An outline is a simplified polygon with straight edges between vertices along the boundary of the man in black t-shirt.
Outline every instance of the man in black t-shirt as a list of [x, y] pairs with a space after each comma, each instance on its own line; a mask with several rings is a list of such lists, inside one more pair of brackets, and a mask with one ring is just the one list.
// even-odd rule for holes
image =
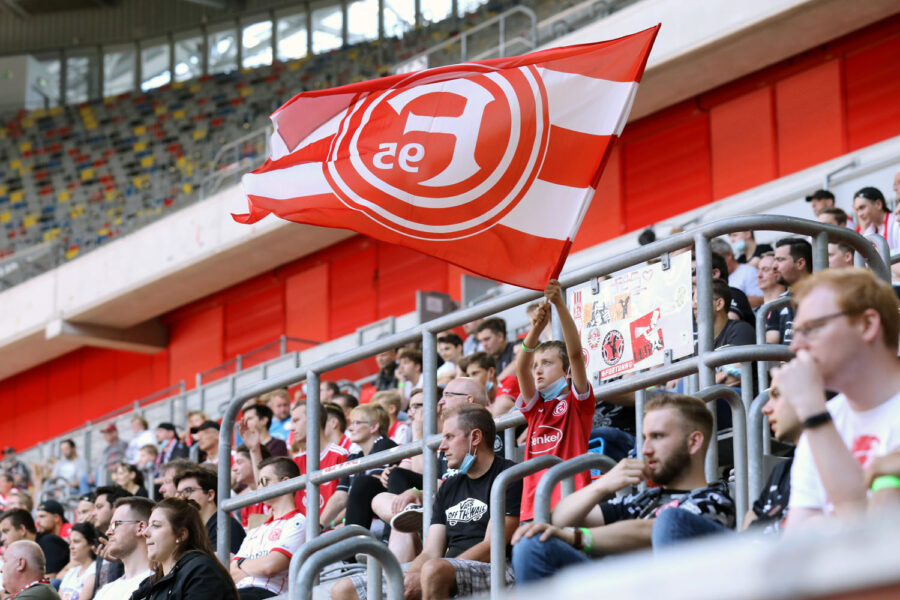
[[[661, 517], [669, 517], [695, 536], [735, 526], [735, 509], [724, 482], [708, 485], [704, 472], [705, 453], [712, 436], [712, 414], [701, 399], [677, 394], [660, 394], [646, 403], [643, 424], [643, 459], [625, 458], [604, 476], [561, 500], [553, 510], [550, 524], [536, 521], [522, 526], [514, 535], [513, 563], [517, 583], [544, 578], [567, 566], [589, 561], [590, 557], [625, 552], [671, 542], [677, 537], [668, 530], [657, 532]], [[604, 501], [607, 497], [646, 480], [659, 486]]]
[[494, 358], [497, 380], [501, 381], [509, 375], [515, 375], [515, 362], [514, 343], [508, 341], [506, 323], [502, 318], [496, 317], [484, 320], [478, 327], [476, 336], [484, 351]]
[[46, 561], [46, 578], [53, 578], [69, 561], [69, 547], [65, 540], [52, 533], [44, 533], [38, 534], [33, 518], [27, 510], [21, 509], [11, 509], [0, 514], [0, 534], [4, 548], [8, 548], [12, 543], [21, 540], [28, 540], [37, 542], [44, 554]]
[[[424, 548], [414, 561], [405, 566], [405, 585], [407, 597], [446, 598], [453, 596], [468, 596], [490, 589], [490, 544], [488, 536], [490, 519], [490, 492], [496, 476], [515, 464], [494, 454], [492, 444], [497, 431], [490, 413], [483, 407], [467, 404], [458, 407], [449, 412], [443, 423], [443, 439], [440, 447], [451, 469], [458, 472], [445, 480], [435, 498], [433, 514]], [[331, 599], [342, 600], [364, 599], [366, 595], [366, 574], [341, 579], [331, 590]], [[505, 525], [508, 539], [518, 525], [522, 491], [521, 480], [507, 487]], [[512, 583], [512, 571], [507, 568], [507, 583]]]
[[[714, 349], [727, 346], [751, 345], [755, 343], [755, 329], [745, 321], [729, 319], [728, 310], [731, 304], [731, 291], [727, 283], [721, 279], [713, 279], [712, 291], [714, 312]], [[716, 383], [727, 385], [735, 387], [740, 385], [740, 368], [736, 365], [727, 365], [717, 369], [716, 376]]]
[[[778, 283], [789, 288], [799, 281], [812, 273], [812, 247], [805, 239], [789, 237], [776, 241], [774, 270], [778, 279]], [[766, 343], [779, 343], [787, 345], [791, 343], [794, 315], [794, 306], [788, 305], [778, 311], [774, 311], [766, 317]], [[782, 296], [789, 295], [791, 291], [787, 291]]]

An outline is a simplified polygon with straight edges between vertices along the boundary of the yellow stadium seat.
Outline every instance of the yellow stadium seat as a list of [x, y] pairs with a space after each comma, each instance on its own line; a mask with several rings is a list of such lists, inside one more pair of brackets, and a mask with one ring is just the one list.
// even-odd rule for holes
[[182, 189], [185, 194], [189, 194], [191, 193], [193, 189], [193, 185], [191, 183], [187, 183], [185, 184], [184, 184]]
[[63, 107], [61, 106], [57, 106], [50, 109], [49, 114], [52, 116], [56, 116], [62, 113], [63, 111]]
[[67, 260], [70, 260], [77, 256], [79, 252], [79, 248], [71, 248], [66, 251], [65, 256]]
[[25, 215], [23, 222], [23, 227], [28, 228], [34, 226], [38, 221], [39, 215], [35, 213]]
[[181, 119], [185, 117], [186, 115], [186, 110], [184, 109], [175, 110], [172, 114], [173, 119]]
[[71, 196], [71, 194], [70, 190], [61, 190], [58, 195], [58, 200], [61, 204], [62, 203], [68, 202]]
[[24, 190], [15, 190], [10, 192], [9, 196], [11, 204], [16, 204], [22, 202], [25, 194]]
[[193, 133], [193, 139], [195, 140], [199, 140], [205, 138], [207, 134], [207, 130], [195, 130]]
[[73, 207], [73, 208], [70, 212], [70, 217], [74, 219], [82, 216], [85, 212], [85, 205], [78, 205]]
[[43, 237], [44, 241], [52, 241], [58, 239], [60, 232], [60, 228], [55, 228], [44, 232], [44, 236]]
[[246, 97], [252, 94], [253, 92], [253, 88], [251, 87], [244, 87], [246, 88], [242, 88], [240, 93], [242, 97]]
[[155, 161], [155, 157], [151, 156], [146, 156], [141, 159], [141, 163], [140, 163], [142, 167], [147, 168], [153, 165]]
[[133, 130], [134, 134], [137, 135], [141, 135], [145, 134], [147, 129], [145, 125], [139, 125], [141, 126], [136, 126]]
[[138, 142], [133, 145], [133, 149], [135, 152], [139, 152], [144, 150], [147, 148], [148, 142], [146, 141], [140, 141], [142, 142]]
[[10, 167], [13, 169], [18, 169], [22, 166], [21, 160], [17, 159], [15, 159], [10, 161]]
[[171, 84], [171, 88], [175, 90], [180, 89], [184, 86], [184, 82], [182, 82], [176, 81]]
[[102, 229], [98, 230], [98, 235], [100, 236], [104, 236], [108, 234], [109, 232], [110, 231], [106, 228], [100, 228]]
[[189, 88], [189, 91], [193, 94], [195, 94], [201, 90], [202, 88], [200, 84], [198, 83], [194, 83], [196, 84], [192, 84]]
[[160, 105], [155, 108], [155, 113], [156, 115], [160, 115], [166, 113], [168, 109], [168, 107], [164, 105]]
[[28, 141], [24, 141], [26, 142], [22, 142], [19, 146], [20, 151], [24, 153], [32, 149], [32, 143]]
[[30, 118], [26, 118], [21, 121], [21, 124], [23, 128], [28, 128], [33, 127], [34, 123], [34, 120]]
[[3, 211], [5, 212], [0, 212], [0, 223], [8, 223], [11, 219], [11, 213], [8, 211]]
[[82, 181], [86, 181], [91, 179], [94, 177], [95, 173], [93, 168], [87, 168], [81, 171], [81, 179]]
[[120, 217], [118, 217], [113, 221], [115, 225], [121, 225], [122, 223], [122, 218]]

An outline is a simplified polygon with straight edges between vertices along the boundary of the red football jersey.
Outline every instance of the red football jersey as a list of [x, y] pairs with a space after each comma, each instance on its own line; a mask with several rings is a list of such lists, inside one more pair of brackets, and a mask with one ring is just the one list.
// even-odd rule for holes
[[[345, 448], [332, 443], [325, 447], [320, 453], [320, 470], [325, 471], [343, 464], [347, 459], [349, 453]], [[320, 511], [324, 506], [336, 490], [339, 480], [335, 479], [327, 483], [320, 485], [319, 489], [320, 495]], [[296, 491], [295, 498], [295, 505], [302, 514], [306, 515], [306, 488]], [[305, 452], [296, 456], [293, 460], [299, 466], [301, 476], [306, 473], [306, 463]]]
[[499, 383], [496, 396], [498, 397], [503, 396], [508, 396], [516, 400], [520, 394], [520, 390], [518, 380], [516, 375], [510, 375], [505, 378]]
[[[548, 401], [543, 400], [537, 391], [533, 399], [526, 403], [520, 394], [516, 404], [528, 422], [527, 437], [524, 459], [528, 460], [533, 457], [548, 454], [556, 455], [565, 460], [585, 454], [588, 449], [588, 445], [595, 407], [595, 401], [592, 388], [580, 396], [576, 395], [574, 388], [570, 387], [567, 394]], [[520, 517], [522, 521], [533, 519], [534, 503], [534, 494], [538, 483], [545, 470], [525, 477], [523, 484], [522, 503]], [[575, 488], [580, 489], [590, 483], [590, 472], [584, 472], [575, 476]], [[557, 485], [552, 495], [551, 508], [559, 501], [561, 488]]]

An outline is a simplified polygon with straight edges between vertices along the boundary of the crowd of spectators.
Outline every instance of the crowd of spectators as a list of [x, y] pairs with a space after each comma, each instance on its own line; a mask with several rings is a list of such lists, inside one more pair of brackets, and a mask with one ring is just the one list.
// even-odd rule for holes
[[[323, 532], [353, 524], [372, 529], [403, 564], [407, 598], [442, 598], [483, 593], [491, 580], [489, 520], [504, 518], [508, 550], [507, 584], [526, 583], [598, 557], [645, 548], [662, 550], [687, 539], [716, 534], [733, 536], [738, 519], [726, 479], [708, 481], [704, 466], [707, 449], [716, 440], [713, 413], [702, 400], [667, 389], [654, 390], [642, 413], [642, 454], [635, 455], [633, 398], [596, 401], [583, 358], [580, 334], [557, 281], [548, 283], [543, 301], [528, 306], [529, 327], [522, 338], [512, 335], [501, 317], [479, 320], [437, 337], [438, 490], [434, 500], [423, 497], [423, 456], [377, 464], [319, 486], [319, 527]], [[286, 593], [290, 559], [306, 541], [307, 490], [283, 493], [228, 516], [231, 559], [225, 567], [216, 559], [220, 423], [196, 410], [186, 415], [186, 431], [164, 421], [152, 429], [139, 414], [131, 418], [131, 438], [125, 442], [112, 422], [101, 429], [106, 443], [97, 465], [88, 465], [72, 439], [62, 441], [53, 464], [27, 466], [7, 447], [0, 480], [3, 589], [20, 597], [79, 599], [266, 598]], [[811, 242], [796, 235], [760, 245], [748, 230], [712, 242], [714, 348], [755, 343], [754, 322], [763, 320], [767, 343], [788, 345], [797, 357], [773, 370], [769, 399], [763, 409], [776, 440], [790, 452], [776, 466], [743, 521], [744, 528], [775, 535], [806, 527], [818, 517], [840, 516], [895, 502], [900, 498], [900, 364], [897, 360], [900, 308], [895, 290], [864, 269], [853, 268], [854, 250], [843, 242], [829, 244], [829, 268], [813, 275]], [[423, 438], [426, 395], [422, 350], [407, 346], [378, 353], [375, 378], [363, 395], [326, 379], [319, 387], [319, 463], [323, 472]], [[282, 388], [249, 401], [240, 412], [230, 468], [232, 494], [238, 496], [306, 474], [307, 397]], [[565, 460], [585, 454], [593, 440], [603, 437], [617, 466], [597, 479], [586, 472], [575, 476], [575, 492], [565, 498], [553, 490], [550, 523], [533, 522], [535, 489], [542, 473], [532, 474], [506, 488], [506, 515], [490, 515], [490, 490], [498, 475], [513, 465], [494, 419], [519, 410], [528, 422], [516, 435], [524, 460], [551, 453]], [[892, 239], [895, 223], [877, 189], [863, 188], [852, 203], [860, 230]], [[853, 227], [828, 192], [820, 190], [807, 199], [820, 220]], [[365, 598], [366, 576], [352, 574], [330, 583], [332, 599]], [[716, 383], [740, 387], [740, 368], [731, 364], [717, 370]], [[763, 314], [762, 305], [787, 296], [791, 303]], [[550, 318], [555, 309], [563, 340], [552, 340]], [[423, 503], [433, 501], [430, 523], [423, 524]]]

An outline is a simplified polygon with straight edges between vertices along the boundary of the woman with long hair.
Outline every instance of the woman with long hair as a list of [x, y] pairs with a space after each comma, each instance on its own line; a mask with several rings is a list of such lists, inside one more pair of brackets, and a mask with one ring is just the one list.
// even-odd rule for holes
[[92, 597], [94, 588], [95, 560], [96, 556], [95, 550], [98, 539], [97, 531], [91, 523], [80, 522], [73, 524], [69, 539], [70, 562], [59, 588], [59, 594], [62, 600], [86, 600]]
[[130, 600], [162, 600], [172, 598], [183, 600], [238, 600], [238, 595], [231, 577], [215, 556], [211, 548], [207, 532], [195, 502], [178, 498], [165, 498], [158, 503], [150, 516], [144, 535], [147, 542], [147, 551], [154, 574], [142, 582]]
[[118, 484], [129, 492], [132, 496], [150, 497], [144, 485], [144, 476], [140, 469], [135, 465], [127, 463], [119, 463], [114, 474], [114, 478]]

